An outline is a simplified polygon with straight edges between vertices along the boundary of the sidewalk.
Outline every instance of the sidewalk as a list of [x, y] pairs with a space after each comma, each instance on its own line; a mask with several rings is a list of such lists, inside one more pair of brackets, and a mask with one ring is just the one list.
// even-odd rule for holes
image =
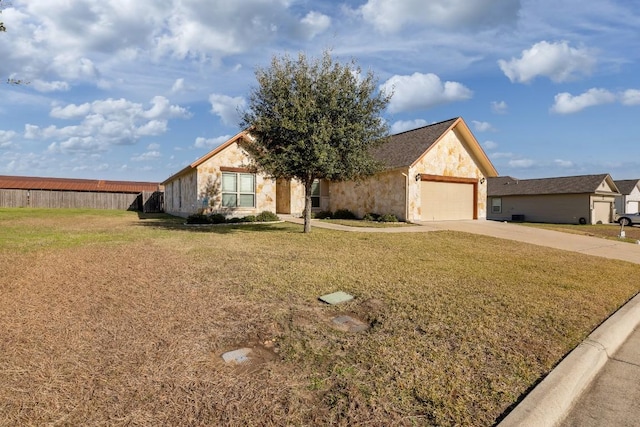
[[[565, 427], [632, 426], [640, 425], [640, 293], [604, 322], [568, 355], [499, 423], [499, 427], [534, 426], [547, 427], [556, 426]], [[372, 228], [350, 227], [313, 220], [312, 227], [354, 232], [427, 232], [441, 230], [449, 230], [484, 235], [570, 251], [640, 264], [640, 245], [594, 237], [576, 235], [509, 223], [481, 220], [468, 221], [451, 221], [425, 222], [415, 226], [393, 228]], [[285, 217], [286, 221], [303, 224], [301, 218]]]

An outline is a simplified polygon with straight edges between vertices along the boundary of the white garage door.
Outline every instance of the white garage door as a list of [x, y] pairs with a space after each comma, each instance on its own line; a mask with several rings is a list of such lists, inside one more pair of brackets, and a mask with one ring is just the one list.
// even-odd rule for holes
[[473, 219], [474, 215], [474, 185], [466, 183], [438, 182], [432, 181], [423, 181], [421, 184], [421, 220], [426, 221]]
[[627, 203], [626, 212], [624, 213], [636, 213], [640, 211], [639, 208], [639, 203], [636, 201], [628, 201]]
[[594, 202], [594, 208], [592, 222], [594, 224], [600, 223], [607, 224], [611, 221], [610, 215], [611, 207], [611, 202]]

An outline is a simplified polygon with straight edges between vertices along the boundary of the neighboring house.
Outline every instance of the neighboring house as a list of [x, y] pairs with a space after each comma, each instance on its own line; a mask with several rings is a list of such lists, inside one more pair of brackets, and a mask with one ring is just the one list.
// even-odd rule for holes
[[586, 224], [609, 223], [613, 221], [615, 210], [615, 198], [620, 195], [617, 187], [610, 175], [606, 174], [520, 180], [509, 176], [488, 179], [488, 201], [489, 211], [487, 218], [493, 220], [512, 220], [532, 222], [553, 223]]
[[[312, 198], [313, 209], [317, 211], [347, 209], [361, 217], [367, 213], [394, 214], [401, 220], [420, 221], [455, 219], [474, 219], [486, 217], [486, 178], [497, 176], [497, 172], [461, 117], [449, 120], [391, 136], [388, 142], [372, 151], [373, 156], [385, 165], [384, 171], [361, 181], [334, 182], [320, 181], [314, 184]], [[304, 188], [298, 181], [272, 180], [260, 174], [252, 174], [248, 168], [251, 159], [237, 143], [248, 134], [243, 131], [163, 182], [165, 189], [165, 211], [174, 215], [187, 216], [198, 211], [219, 212], [235, 216], [243, 216], [267, 210], [282, 214], [301, 215], [304, 207]]]
[[615, 183], [621, 195], [617, 197], [615, 202], [616, 212], [621, 214], [624, 213], [635, 213], [640, 212], [640, 180], [636, 179], [632, 180], [616, 180]]
[[162, 212], [162, 191], [158, 183], [145, 182], [115, 181], [79, 179], [11, 176], [0, 176], [0, 207], [68, 208], [134, 210], [148, 212]]

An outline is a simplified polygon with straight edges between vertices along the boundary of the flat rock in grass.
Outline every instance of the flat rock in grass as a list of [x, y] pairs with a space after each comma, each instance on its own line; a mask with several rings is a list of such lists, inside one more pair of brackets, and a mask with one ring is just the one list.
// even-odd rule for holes
[[347, 315], [343, 315], [335, 317], [332, 321], [339, 329], [344, 330], [350, 332], [360, 332], [368, 329], [368, 325], [360, 320]]
[[222, 357], [226, 364], [232, 362], [238, 364], [247, 362], [249, 359], [248, 355], [253, 351], [249, 348], [243, 348], [231, 351], [230, 351], [223, 354]]
[[328, 304], [333, 305], [341, 303], [352, 300], [354, 297], [347, 293], [342, 291], [338, 291], [333, 293], [324, 295], [318, 298], [322, 301]]

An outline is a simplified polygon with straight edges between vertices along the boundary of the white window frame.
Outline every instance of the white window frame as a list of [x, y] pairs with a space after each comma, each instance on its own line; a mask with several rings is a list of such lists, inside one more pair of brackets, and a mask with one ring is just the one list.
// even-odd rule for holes
[[[222, 171], [222, 199], [221, 203], [223, 208], [256, 208], [256, 183], [255, 174], [243, 172], [232, 172]], [[229, 178], [233, 177], [234, 181], [233, 189], [230, 187], [225, 177]], [[229, 204], [227, 200], [229, 196], [233, 196], [235, 200], [235, 204]], [[249, 195], [252, 200], [251, 204], [242, 204], [243, 200], [246, 200]], [[250, 182], [250, 188], [245, 185]]]
[[502, 201], [501, 197], [492, 197], [491, 202], [491, 212], [494, 213], [502, 213]]

